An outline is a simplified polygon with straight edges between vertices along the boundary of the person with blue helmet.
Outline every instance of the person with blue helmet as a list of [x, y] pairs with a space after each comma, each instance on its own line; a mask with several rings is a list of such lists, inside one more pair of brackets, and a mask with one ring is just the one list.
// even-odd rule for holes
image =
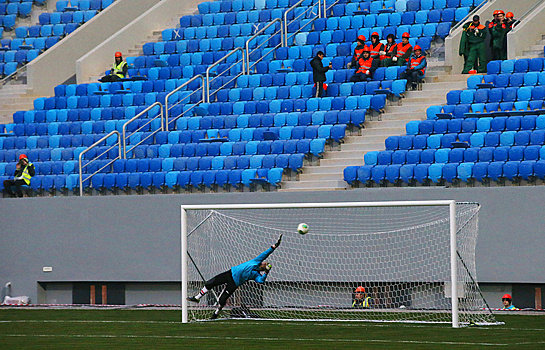
[[220, 285], [227, 284], [219, 299], [219, 305], [210, 319], [216, 319], [220, 314], [228, 299], [235, 291], [239, 287], [248, 281], [252, 280], [258, 283], [264, 283], [272, 267], [270, 263], [264, 260], [273, 253], [280, 244], [283, 236], [281, 234], [278, 241], [273, 245], [255, 258], [239, 265], [232, 267], [231, 269], [217, 275], [205, 282], [205, 285], [197, 295], [192, 297], [188, 297], [187, 300], [192, 302], [199, 303], [200, 299], [209, 291], [213, 288]]

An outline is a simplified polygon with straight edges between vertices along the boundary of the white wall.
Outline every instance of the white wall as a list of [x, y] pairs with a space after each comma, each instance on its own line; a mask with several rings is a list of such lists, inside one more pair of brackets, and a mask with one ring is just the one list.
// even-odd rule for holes
[[[515, 14], [515, 18], [518, 18], [528, 11], [536, 2], [536, 0], [519, 0], [515, 1], [511, 0], [492, 0], [487, 3], [475, 13], [480, 16], [482, 25], [484, 25], [486, 21], [492, 19], [494, 10], [502, 9], [506, 12], [512, 12]], [[452, 74], [459, 74], [462, 72], [464, 63], [463, 58], [458, 54], [459, 50], [459, 45], [462, 33], [462, 25], [455, 30], [452, 31], [445, 41], [445, 64], [452, 67]], [[467, 20], [470, 21], [471, 17]]]
[[112, 58], [115, 51], [127, 52], [130, 49], [134, 48], [135, 44], [143, 41], [150, 36], [153, 31], [166, 29], [165, 23], [169, 21], [176, 15], [191, 14], [197, 11], [197, 4], [203, 0], [185, 0], [181, 2], [178, 0], [162, 0], [122, 29], [118, 31], [107, 40], [103, 42], [95, 48], [77, 60], [76, 65], [77, 79], [78, 83], [85, 82], [92, 76], [111, 68]]
[[[96, 16], [27, 65], [28, 86], [33, 89], [33, 95], [52, 95], [54, 86], [61, 84], [76, 74], [76, 60], [108, 38], [155, 4], [161, 0], [117, 0]], [[112, 54], [107, 57], [111, 60]]]
[[543, 21], [545, 14], [545, 2], [544, 2], [525, 18], [507, 35], [508, 43], [508, 58], [513, 59], [522, 55], [524, 51], [528, 50], [530, 46], [537, 44], [545, 33], [545, 21]]

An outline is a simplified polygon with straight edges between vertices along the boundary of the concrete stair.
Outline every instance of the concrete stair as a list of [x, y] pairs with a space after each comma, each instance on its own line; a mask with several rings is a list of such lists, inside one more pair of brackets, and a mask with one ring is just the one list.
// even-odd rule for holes
[[367, 120], [357, 136], [347, 136], [344, 143], [340, 145], [340, 150], [326, 151], [323, 158], [319, 160], [319, 165], [304, 166], [296, 181], [285, 181], [279, 191], [290, 191], [345, 190], [350, 188], [343, 179], [343, 170], [348, 166], [364, 165], [363, 158], [367, 152], [384, 150], [384, 141], [388, 136], [405, 134], [405, 126], [408, 121], [426, 119], [426, 109], [432, 105], [446, 104], [446, 93], [452, 90], [466, 88], [467, 75], [449, 74], [443, 65], [437, 64], [432, 64], [427, 74], [421, 91], [407, 91], [401, 105], [387, 105], [380, 121], [374, 120]]
[[31, 95], [31, 91], [26, 84], [9, 84], [2, 87], [0, 95], [0, 124], [13, 123], [13, 113], [20, 110], [29, 110], [33, 109], [33, 102], [38, 96]]
[[527, 58], [544, 57], [545, 36], [545, 35], [543, 35], [541, 40], [534, 45], [530, 46], [529, 50], [527, 50], [523, 51], [523, 56], [521, 57], [516, 57], [519, 58]]

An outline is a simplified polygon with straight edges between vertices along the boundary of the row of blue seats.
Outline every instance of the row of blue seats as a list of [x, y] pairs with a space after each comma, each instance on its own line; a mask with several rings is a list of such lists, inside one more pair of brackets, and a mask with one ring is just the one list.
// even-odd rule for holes
[[532, 181], [536, 178], [545, 179], [545, 161], [541, 160], [539, 161], [522, 161], [461, 163], [451, 163], [447, 164], [437, 163], [431, 164], [379, 165], [373, 166], [351, 167], [346, 168], [344, 172], [344, 180], [351, 184], [355, 184], [356, 181], [363, 184], [384, 184], [388, 182], [393, 184], [397, 184], [401, 182], [411, 184], [415, 182], [424, 183], [431, 181], [434, 183], [452, 183], [456, 181], [468, 182], [475, 180], [480, 182], [491, 181], [502, 181], [506, 179], [517, 183], [520, 179]]
[[505, 131], [531, 130], [538, 129], [545, 129], [545, 115], [527, 115], [525, 116], [515, 116], [505, 117], [507, 116], [473, 118], [444, 120], [444, 119], [437, 120], [411, 121], [406, 124], [406, 131], [408, 135], [429, 134], [444, 134], [449, 133], [472, 132]]
[[536, 71], [538, 72], [543, 70], [543, 65], [544, 59], [545, 58], [541, 57], [529, 59], [524, 59], [498, 60], [494, 60], [487, 63], [487, 75], [496, 75], [502, 73], [525, 73], [529, 71]]
[[[41, 110], [19, 111], [14, 114], [14, 124], [28, 123], [43, 123], [66, 122], [91, 121], [89, 120], [98, 121], [102, 120], [104, 121], [129, 119], [142, 112], [147, 107], [141, 106], [132, 106], [128, 107], [83, 108], [77, 109], [63, 109]], [[47, 135], [47, 126], [36, 124], [36, 135]], [[145, 113], [149, 117], [154, 117], [156, 112], [154, 109], [151, 114]]]
[[114, 2], [114, 0], [71, 0], [69, 1], [61, 0], [57, 1], [55, 5], [58, 12], [72, 11], [77, 10], [81, 11], [94, 10], [99, 11], [106, 8]]
[[369, 152], [364, 156], [365, 165], [415, 164], [426, 163], [424, 164], [443, 163], [484, 162], [503, 161], [545, 160], [545, 146], [534, 145], [532, 146], [507, 146], [489, 147], [455, 148], [451, 149], [447, 148], [438, 149], [412, 150], [392, 150]]
[[[25, 26], [21, 26], [16, 28], [15, 29], [16, 38], [20, 39], [31, 38], [68, 35], [77, 29], [80, 23], [69, 23], [67, 24], [44, 25], [42, 26], [38, 25], [29, 27]], [[30, 43], [25, 42], [25, 44], [30, 45]]]
[[501, 88], [502, 87], [517, 87], [528, 86], [545, 85], [545, 72], [529, 72], [525, 73], [502, 73], [497, 75], [493, 75], [477, 76], [481, 79], [468, 79], [468, 89], [478, 89], [480, 84], [487, 84], [491, 84], [495, 87]]
[[3, 52], [0, 51], [0, 63], [7, 63], [14, 62], [22, 64], [29, 62], [38, 56], [41, 50], [33, 49], [31, 50], [17, 50], [19, 51], [11, 50]]
[[[249, 11], [257, 9], [259, 10], [263, 9], [288, 8], [299, 2], [298, 1], [291, 0], [234, 0], [232, 1], [212, 1], [210, 2], [206, 1], [199, 4], [198, 9], [199, 13], [203, 15], [211, 13], [230, 12], [232, 11], [237, 12], [242, 10]], [[310, 6], [314, 2], [311, 0], [306, 0], [300, 5], [305, 6]]]
[[47, 25], [66, 24], [73, 23], [80, 24], [88, 21], [98, 14], [97, 10], [84, 10], [86, 11], [64, 12], [56, 12], [50, 13], [46, 12], [39, 15], [39, 24], [42, 26]]
[[[238, 187], [242, 185], [249, 187], [252, 183], [252, 179], [259, 177], [262, 181], [274, 186], [278, 186], [282, 179], [283, 169], [279, 168], [271, 169], [255, 169], [233, 170], [182, 171], [135, 173], [123, 173], [97, 174], [89, 181], [84, 181], [84, 188], [92, 187], [97, 190], [104, 189], [112, 191], [132, 189], [137, 190], [156, 188], [161, 189], [166, 187], [173, 189], [180, 188], [184, 189], [206, 187], [218, 187], [222, 188], [227, 186]], [[30, 188], [37, 192], [43, 191], [47, 192], [68, 190], [72, 191], [79, 190], [79, 174], [69, 175], [38, 175], [31, 178]], [[3, 186], [3, 180], [8, 179], [7, 176], [0, 176], [0, 191]]]
[[28, 17], [32, 11], [32, 2], [11, 2], [9, 3], [0, 3], [0, 15], [7, 15], [18, 16], [24, 18]]
[[511, 102], [520, 101], [541, 100], [545, 99], [545, 86], [526, 86], [522, 87], [515, 87], [484, 89], [451, 90], [447, 93], [446, 98], [449, 105], [478, 103], [499, 102]]
[[512, 146], [517, 145], [521, 146], [532, 145], [541, 145], [545, 144], [545, 130], [540, 129], [532, 131], [527, 130], [517, 131], [490, 132], [462, 133], [423, 135], [389, 136], [385, 141], [386, 150], [397, 150], [424, 149], [428, 148], [433, 149], [452, 147], [452, 143], [458, 140], [466, 143], [472, 147], [483, 147]]
[[529, 100], [531, 101], [503, 102], [492, 102], [484, 103], [462, 104], [455, 105], [431, 106], [427, 109], [427, 119], [437, 119], [437, 113], [444, 113], [451, 114], [453, 118], [466, 118], [466, 114], [471, 112], [476, 113], [489, 113], [499, 111], [525, 111], [529, 109], [532, 110], [541, 110], [543, 107], [543, 100]]

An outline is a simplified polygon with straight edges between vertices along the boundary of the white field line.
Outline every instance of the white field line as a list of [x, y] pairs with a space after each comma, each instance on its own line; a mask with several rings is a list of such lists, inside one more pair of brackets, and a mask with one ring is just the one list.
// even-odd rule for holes
[[[519, 345], [517, 344], [495, 343], [449, 342], [431, 341], [390, 340], [372, 339], [358, 340], [354, 339], [306, 338], [256, 337], [228, 337], [220, 336], [216, 337], [208, 336], [161, 336], [139, 335], [77, 335], [62, 335], [40, 334], [5, 334], [4, 337], [22, 337], [26, 338], [30, 337], [43, 338], [104, 338], [113, 339], [117, 338], [122, 339], [180, 339], [189, 340], [193, 339], [198, 340], [214, 340], [223, 341], [227, 340], [244, 341], [271, 341], [275, 342], [280, 341], [319, 342], [334, 343], [342, 342], [359, 343], [412, 344], [456, 345], [500, 346]], [[526, 342], [521, 344], [527, 345], [530, 344], [545, 344], [545, 342]]]

